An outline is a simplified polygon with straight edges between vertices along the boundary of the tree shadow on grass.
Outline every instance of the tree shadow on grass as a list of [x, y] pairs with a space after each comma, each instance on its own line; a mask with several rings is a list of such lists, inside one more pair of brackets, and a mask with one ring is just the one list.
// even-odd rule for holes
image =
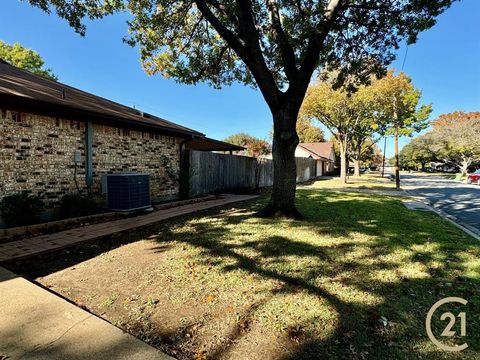
[[[298, 196], [298, 205], [305, 217], [304, 221], [278, 221], [251, 217], [261, 202], [230, 213], [208, 212], [215, 221], [201, 221], [199, 214], [174, 220], [101, 243], [83, 254], [67, 254], [64, 261], [51, 259], [26, 270], [34, 277], [56, 271], [125, 243], [148, 237], [159, 243], [152, 251], [168, 251], [172, 241], [187, 244], [199, 250], [198, 262], [207, 264], [226, 276], [240, 271], [257, 276], [260, 281], [272, 280], [281, 285], [272, 288], [266, 300], [253, 304], [226, 336], [226, 340], [208, 354], [213, 358], [227, 357], [233, 345], [245, 335], [242, 319], [251, 318], [276, 296], [285, 295], [297, 297], [302, 293], [324, 300], [329, 304], [336, 318], [333, 331], [326, 334], [308, 333], [308, 323], [324, 321], [321, 317], [304, 319], [287, 329], [287, 333], [302, 339], [297, 346], [292, 340], [292, 351], [285, 358], [305, 359], [322, 358], [374, 358], [378, 359], [417, 358], [435, 359], [442, 358], [479, 358], [480, 340], [474, 330], [480, 328], [478, 290], [480, 286], [479, 278], [466, 275], [479, 270], [479, 264], [466, 263], [465, 254], [480, 256], [478, 245], [462, 236], [458, 230], [445, 223], [434, 214], [417, 214], [404, 208], [398, 199], [312, 190], [300, 190]], [[424, 328], [425, 314], [434, 303], [445, 296], [459, 296], [468, 300], [469, 326], [472, 330], [467, 338], [470, 348], [461, 354], [451, 354], [438, 351], [427, 340]], [[330, 242], [317, 243], [309, 238], [303, 240], [293, 235], [302, 231], [311, 237], [328, 238]], [[284, 234], [272, 234], [268, 227], [285, 229]], [[365, 299], [350, 297], [357, 293], [365, 294]], [[408, 273], [404, 266], [411, 263], [413, 273]], [[377, 301], [367, 301], [371, 297]]]
[[[478, 245], [438, 219], [435, 215], [410, 213], [397, 200], [386, 198], [379, 200], [356, 195], [349, 199], [336, 194], [320, 197], [314, 192], [315, 204], [301, 204], [306, 214], [305, 221], [290, 221], [287, 226], [296, 229], [308, 227], [320, 235], [343, 240], [337, 244], [317, 245], [278, 235], [266, 237], [260, 240], [229, 241], [235, 234], [234, 227], [250, 219], [248, 215], [222, 219], [214, 223], [192, 223], [188, 233], [195, 233], [195, 237], [167, 229], [158, 238], [159, 243], [173, 239], [201, 249], [201, 259], [216, 259], [214, 265], [226, 274], [240, 270], [282, 283], [282, 287], [272, 290], [272, 296], [280, 294], [297, 294], [299, 290], [328, 301], [338, 316], [334, 333], [320, 340], [313, 334], [287, 358], [379, 358], [477, 358], [480, 347], [478, 333], [468, 337], [469, 350], [460, 354], [444, 353], [432, 346], [426, 338], [424, 321], [429, 308], [438, 300], [447, 296], [458, 296], [471, 300], [466, 311], [472, 315], [479, 312], [479, 300], [475, 293], [480, 284], [477, 278], [462, 276], [469, 270], [461, 259], [464, 252], [479, 253]], [[318, 284], [318, 279], [331, 280], [339, 277], [344, 285], [382, 300], [376, 304], [349, 301], [344, 294], [336, 293]], [[277, 264], [286, 263], [306, 257], [314, 258], [316, 262], [299, 274], [292, 271], [279, 271]], [[382, 281], [370, 275], [374, 272], [393, 274], [395, 278]], [[404, 267], [405, 261], [414, 264], [413, 271], [417, 268], [425, 272], [409, 274]], [[366, 241], [344, 240], [359, 234], [368, 237]], [[229, 346], [215, 352], [215, 357], [228, 353]], [[406, 253], [397, 260], [388, 258], [395, 252]], [[478, 327], [478, 318], [472, 316], [471, 329]], [[388, 211], [375, 210], [383, 204], [388, 203]], [[269, 220], [255, 219], [255, 223], [268, 224]], [[359, 252], [353, 258], [346, 256], [353, 251]], [[321, 210], [330, 212], [324, 215], [317, 214]], [[300, 329], [305, 325], [300, 323], [295, 327]], [[310, 318], [306, 322], [319, 320]]]

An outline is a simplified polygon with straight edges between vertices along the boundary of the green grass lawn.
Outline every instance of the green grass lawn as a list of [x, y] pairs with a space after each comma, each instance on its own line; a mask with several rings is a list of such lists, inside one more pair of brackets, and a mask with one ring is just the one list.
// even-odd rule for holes
[[[253, 215], [266, 199], [239, 205], [233, 209], [212, 212], [171, 221], [150, 232], [144, 239], [105, 251], [101, 255], [59, 270], [59, 259], [73, 254], [57, 255], [42, 262], [43, 270], [50, 265], [56, 270], [49, 275], [38, 277], [38, 281], [148, 342], [181, 359], [313, 359], [478, 359], [480, 355], [480, 248], [477, 242], [434, 214], [408, 210], [394, 197], [358, 193], [336, 192], [310, 188], [298, 190], [297, 204], [305, 219], [301, 221], [263, 219]], [[467, 342], [470, 348], [461, 353], [440, 352], [427, 338], [424, 325], [427, 312], [435, 302], [446, 296], [457, 296], [467, 299], [467, 338], [453, 340], [458, 343]], [[436, 315], [434, 328], [439, 338], [441, 320]], [[458, 313], [459, 308], [446, 306], [442, 309]]]
[[360, 189], [383, 190], [395, 190], [395, 182], [381, 176], [380, 174], [375, 173], [373, 174], [364, 174], [358, 177], [354, 176], [349, 176], [346, 184], [341, 182], [338, 177], [330, 179], [324, 179], [315, 181], [312, 185], [312, 187], [323, 189], [342, 189], [355, 188]]

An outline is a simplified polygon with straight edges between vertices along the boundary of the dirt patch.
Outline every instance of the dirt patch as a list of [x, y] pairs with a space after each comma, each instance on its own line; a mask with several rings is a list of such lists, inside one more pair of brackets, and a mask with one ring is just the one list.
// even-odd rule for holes
[[264, 359], [275, 359], [297, 345], [294, 341], [290, 341], [286, 335], [265, 330], [251, 315], [255, 308], [251, 301], [252, 293], [240, 284], [236, 287], [236, 293], [244, 294], [235, 302], [225, 301], [222, 294], [211, 284], [202, 284], [194, 264], [185, 261], [181, 243], [159, 244], [153, 240], [144, 240], [122, 246], [91, 259], [44, 277], [35, 279], [41, 284], [145, 341], [180, 359], [238, 358], [238, 353], [249, 352], [252, 359], [258, 359], [260, 354]]

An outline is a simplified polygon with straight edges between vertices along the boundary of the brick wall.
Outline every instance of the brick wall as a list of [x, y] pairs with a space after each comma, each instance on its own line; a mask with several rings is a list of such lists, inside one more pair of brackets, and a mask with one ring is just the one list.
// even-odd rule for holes
[[[82, 160], [77, 167], [76, 181], [80, 190], [85, 190], [85, 123], [81, 122], [36, 115], [0, 110], [0, 197], [21, 191], [28, 191], [39, 196], [50, 205], [54, 205], [64, 194], [76, 192], [74, 153], [79, 150]], [[179, 162], [179, 139], [154, 133], [105, 126], [93, 124], [93, 170], [94, 180], [93, 191], [99, 194], [101, 189], [100, 178], [102, 174], [129, 171], [145, 172], [151, 174], [151, 188], [152, 198], [174, 197], [178, 192], [178, 183], [165, 168], [165, 159], [168, 159], [168, 167], [178, 172]]]
[[[168, 173], [165, 166], [171, 168], [173, 173], [178, 174], [179, 168], [179, 146], [177, 138], [150, 132], [145, 132], [120, 128], [115, 128], [93, 124], [93, 164], [94, 186], [99, 190], [102, 173], [115, 173], [129, 171], [141, 172], [150, 174], [150, 180], [152, 197], [161, 198], [169, 198], [178, 194], [178, 181], [174, 180]], [[164, 159], [168, 159], [169, 163], [164, 165]]]

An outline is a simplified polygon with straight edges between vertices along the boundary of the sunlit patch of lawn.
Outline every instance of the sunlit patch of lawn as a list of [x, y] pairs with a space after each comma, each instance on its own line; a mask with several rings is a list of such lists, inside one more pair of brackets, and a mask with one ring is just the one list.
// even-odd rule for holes
[[364, 174], [358, 177], [354, 176], [349, 176], [346, 183], [341, 182], [338, 177], [322, 179], [314, 181], [310, 186], [321, 189], [330, 189], [349, 188], [356, 189], [389, 190], [395, 190], [395, 182], [383, 177], [379, 174]]
[[[335, 192], [309, 188], [298, 190], [297, 206], [305, 217], [303, 221], [263, 219], [253, 215], [266, 199], [249, 203], [237, 209], [179, 219], [163, 224], [150, 237], [109, 251], [113, 261], [105, 262], [98, 256], [77, 265], [74, 272], [67, 269], [37, 279], [57, 291], [69, 285], [69, 297], [78, 298], [87, 293], [92, 296], [82, 298], [82, 305], [148, 342], [179, 358], [207, 357], [233, 359], [323, 358], [384, 359], [475, 359], [480, 357], [480, 296], [480, 248], [477, 242], [434, 214], [407, 210], [397, 198], [370, 194]], [[468, 342], [469, 348], [461, 353], [440, 352], [427, 338], [424, 325], [427, 312], [435, 302], [446, 296], [458, 296], [468, 300], [467, 311], [468, 331], [466, 339], [457, 339], [457, 343]], [[112, 294], [118, 295], [113, 307], [102, 306], [102, 300]], [[456, 314], [459, 308], [449, 308]], [[438, 324], [434, 330], [440, 333]]]

